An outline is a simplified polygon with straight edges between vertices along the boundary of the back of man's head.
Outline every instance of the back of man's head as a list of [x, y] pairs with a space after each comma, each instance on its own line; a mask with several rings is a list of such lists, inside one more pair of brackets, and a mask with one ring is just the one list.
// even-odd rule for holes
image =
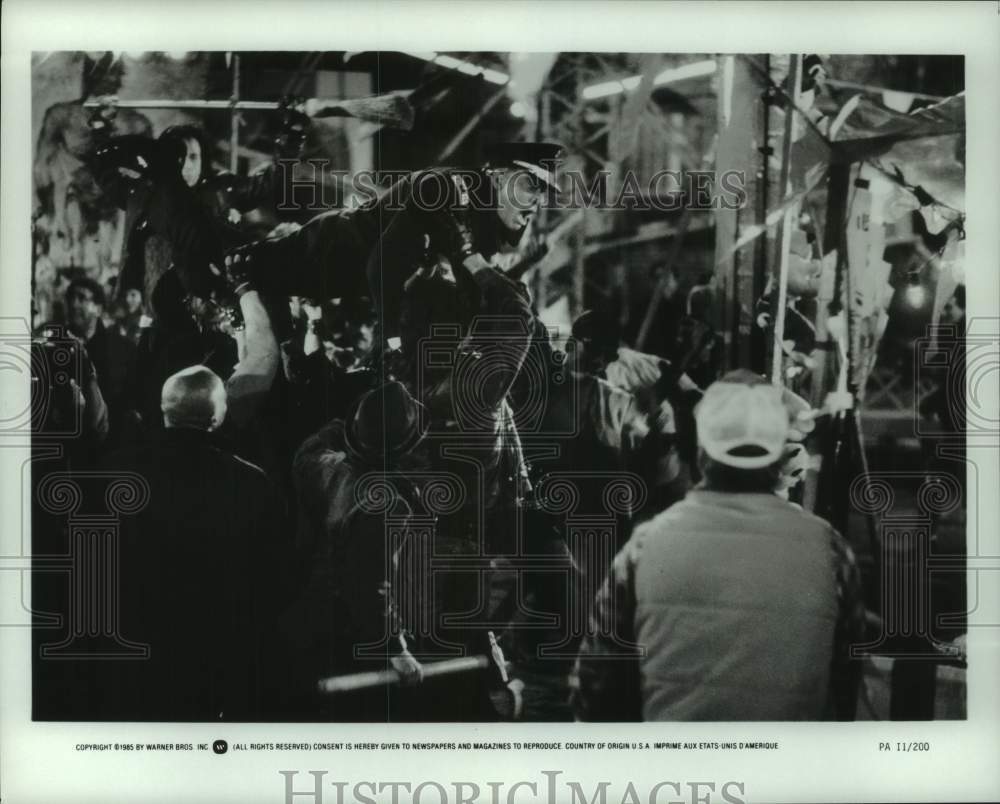
[[161, 408], [166, 428], [180, 427], [210, 431], [219, 427], [225, 418], [227, 407], [226, 391], [223, 381], [213, 372], [201, 364], [181, 370], [169, 377], [163, 385], [161, 396]]
[[789, 433], [789, 416], [783, 401], [782, 390], [766, 382], [762, 377], [746, 370], [736, 370], [729, 373], [709, 387], [695, 410], [699, 450], [699, 464], [710, 488], [729, 491], [771, 491], [776, 483], [781, 460]]

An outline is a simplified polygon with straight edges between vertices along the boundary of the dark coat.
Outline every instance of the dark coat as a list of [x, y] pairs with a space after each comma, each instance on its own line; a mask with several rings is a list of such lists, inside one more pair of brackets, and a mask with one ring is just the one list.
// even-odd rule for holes
[[[300, 527], [309, 531], [301, 541], [311, 546], [310, 572], [302, 591], [280, 621], [280, 638], [290, 660], [279, 676], [286, 692], [287, 714], [296, 719], [350, 721], [389, 721], [393, 702], [384, 689], [325, 698], [315, 692], [316, 681], [329, 676], [387, 669], [390, 657], [399, 653], [394, 606], [394, 545], [389, 542], [388, 520], [392, 517], [402, 531], [402, 522], [413, 512], [418, 493], [410, 481], [376, 458], [366, 463], [346, 450], [342, 421], [334, 420], [304, 442], [296, 455], [293, 469], [300, 510]], [[365, 495], [359, 483], [391, 486], [396, 492], [383, 511], [374, 504], [379, 494]]]
[[262, 676], [262, 627], [288, 599], [294, 581], [290, 534], [285, 531], [285, 504], [261, 470], [222, 449], [208, 432], [188, 429], [166, 429], [151, 445], [121, 451], [108, 458], [105, 469], [137, 473], [149, 484], [149, 502], [135, 515], [122, 517], [120, 529], [120, 624], [124, 637], [150, 646], [150, 657], [144, 661], [88, 662], [78, 675], [86, 686], [87, 708], [94, 719], [113, 720], [213, 721], [261, 719], [269, 708]]
[[111, 434], [113, 440], [121, 435], [123, 417], [130, 406], [131, 398], [128, 381], [134, 370], [137, 352], [135, 343], [119, 333], [117, 329], [105, 327], [102, 321], [98, 321], [94, 335], [86, 343], [86, 349], [97, 375], [98, 385], [109, 411]]
[[[246, 241], [247, 237], [230, 217], [233, 212], [241, 213], [263, 206], [273, 206], [276, 192], [274, 165], [245, 178], [224, 173], [207, 176], [192, 188], [186, 185], [175, 170], [163, 165], [158, 142], [151, 140], [142, 146], [149, 169], [140, 175], [128, 170], [129, 178], [118, 169], [120, 165], [130, 164], [129, 155], [136, 144], [133, 138], [120, 138], [107, 143], [91, 158], [95, 172], [106, 199], [126, 212], [118, 294], [121, 301], [129, 288], [142, 289], [149, 313], [154, 313], [161, 326], [188, 319], [181, 301], [187, 293], [207, 299], [213, 291], [223, 291], [222, 283], [210, 265], [222, 270], [225, 250]], [[165, 284], [160, 281], [173, 269], [178, 282]]]
[[254, 282], [260, 291], [280, 295], [301, 295], [317, 299], [367, 295], [375, 301], [384, 337], [398, 337], [404, 284], [431, 254], [444, 254], [450, 257], [465, 253], [480, 253], [487, 261], [504, 246], [504, 238], [486, 188], [491, 185], [483, 174], [446, 167], [436, 167], [411, 174], [401, 179], [384, 194], [357, 207], [320, 213], [298, 230], [277, 238], [270, 238], [246, 247], [257, 267]]

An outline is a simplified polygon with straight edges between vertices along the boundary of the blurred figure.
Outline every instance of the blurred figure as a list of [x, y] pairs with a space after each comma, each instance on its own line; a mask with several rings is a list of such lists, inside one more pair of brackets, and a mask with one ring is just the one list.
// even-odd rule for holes
[[[785, 384], [797, 392], [803, 391], [812, 371], [817, 365], [813, 355], [817, 347], [814, 321], [816, 301], [824, 273], [832, 271], [836, 261], [836, 251], [822, 258], [816, 255], [813, 236], [802, 229], [796, 228], [791, 231], [787, 271], [787, 292], [781, 341], [783, 358], [783, 373]], [[757, 327], [768, 335], [767, 342], [771, 342], [778, 317], [772, 309], [778, 285], [778, 278], [772, 274], [762, 296], [755, 305], [755, 322]]]
[[[649, 275], [650, 287], [648, 293], [655, 297], [648, 302], [644, 302], [642, 312], [631, 316], [626, 335], [627, 342], [636, 344], [643, 350], [664, 358], [669, 355], [677, 336], [678, 325], [685, 312], [685, 297], [681, 290], [681, 285], [675, 268], [660, 264], [653, 267]], [[638, 337], [648, 312], [646, 304], [655, 305], [655, 312], [647, 330], [645, 340], [642, 344], [638, 344]]]
[[431, 269], [441, 254], [448, 259], [452, 273], [467, 281], [491, 264], [492, 258], [515, 249], [544, 199], [559, 189], [553, 171], [561, 149], [550, 143], [513, 142], [493, 145], [486, 163], [475, 170], [441, 166], [414, 172], [395, 183], [387, 192], [349, 209], [321, 213], [289, 235], [259, 241], [240, 250], [251, 259], [243, 263], [240, 275], [252, 279], [262, 290], [284, 296], [298, 294], [319, 298], [368, 296], [376, 306], [381, 332], [379, 351], [386, 342], [392, 347], [404, 335], [401, 317], [406, 314], [405, 292], [417, 271]]
[[[321, 677], [397, 667], [410, 661], [401, 633], [394, 601], [399, 592], [392, 569], [395, 547], [389, 541], [388, 517], [400, 522], [422, 510], [417, 482], [404, 477], [406, 472], [420, 469], [422, 459], [414, 452], [426, 434], [426, 414], [401, 383], [392, 381], [361, 396], [346, 420], [334, 419], [305, 441], [295, 456], [294, 474], [305, 544], [309, 546], [311, 574], [303, 592], [281, 621], [283, 637], [288, 643], [285, 655], [296, 657], [280, 672], [290, 713], [296, 718], [347, 721], [389, 721], [393, 699], [383, 687], [366, 693], [323, 698], [316, 691], [316, 683]], [[381, 513], [371, 504], [375, 499], [363, 491], [365, 482], [375, 482], [380, 490], [390, 486], [388, 504]]]
[[687, 374], [700, 388], [707, 388], [717, 377], [723, 364], [723, 339], [715, 330], [709, 320], [712, 302], [711, 289], [706, 285], [696, 285], [689, 292], [687, 302], [687, 313], [678, 324], [678, 333], [671, 359], [677, 366], [677, 370]]
[[591, 629], [582, 646], [575, 671], [574, 706], [582, 720], [812, 720], [853, 717], [861, 664], [849, 658], [849, 646], [863, 637], [864, 614], [857, 567], [847, 543], [824, 521], [774, 495], [790, 430], [789, 415], [778, 390], [747, 371], [729, 373], [710, 387], [696, 411], [703, 480], [682, 502], [637, 529], [618, 557], [595, 605]]
[[128, 288], [123, 295], [122, 317], [119, 323], [120, 333], [125, 337], [137, 344], [140, 338], [143, 319], [143, 298], [142, 291], [138, 288]]
[[965, 391], [966, 325], [965, 309], [966, 305], [964, 285], [958, 285], [952, 296], [943, 307], [940, 322], [941, 328], [937, 335], [937, 349], [948, 353], [945, 370], [937, 377], [939, 387], [920, 405], [923, 412], [937, 417], [944, 433], [964, 435], [965, 429], [966, 396]]
[[[609, 318], [594, 311], [586, 311], [574, 321], [572, 332], [576, 348], [568, 353], [566, 362], [573, 382], [553, 387], [547, 414], [546, 430], [550, 432], [575, 432], [578, 436], [563, 446], [565, 469], [585, 467], [599, 473], [634, 471], [652, 486], [654, 479], [653, 461], [671, 452], [670, 438], [660, 439], [660, 435], [670, 435], [655, 429], [656, 421], [635, 394], [605, 379], [608, 365], [619, 358], [620, 331]], [[565, 423], [558, 420], [567, 415], [578, 415], [577, 422]], [[568, 398], [567, 394], [575, 394], [575, 404]]]
[[109, 425], [112, 438], [118, 435], [127, 406], [128, 376], [133, 369], [136, 356], [135, 344], [120, 335], [116, 328], [106, 327], [101, 317], [106, 301], [104, 290], [98, 282], [84, 277], [78, 277], [70, 281], [65, 296], [66, 326], [69, 332], [83, 344], [89, 357], [101, 395], [108, 408]]
[[344, 418], [355, 401], [376, 383], [376, 373], [363, 365], [371, 350], [371, 311], [365, 304], [349, 305], [335, 299], [322, 305], [304, 297], [293, 297], [290, 303], [293, 324], [291, 336], [280, 343], [284, 378], [287, 382], [287, 427], [296, 450], [305, 439], [331, 420]]
[[645, 451], [646, 460], [640, 463], [637, 468], [647, 481], [650, 488], [648, 513], [660, 511], [683, 497], [690, 486], [695, 469], [693, 407], [701, 395], [700, 389], [686, 374], [677, 370], [670, 361], [660, 356], [636, 351], [622, 345], [620, 329], [611, 318], [596, 311], [586, 311], [573, 324], [573, 334], [579, 353], [573, 362], [583, 370], [605, 379], [612, 386], [634, 397], [636, 411], [647, 418], [651, 435]]

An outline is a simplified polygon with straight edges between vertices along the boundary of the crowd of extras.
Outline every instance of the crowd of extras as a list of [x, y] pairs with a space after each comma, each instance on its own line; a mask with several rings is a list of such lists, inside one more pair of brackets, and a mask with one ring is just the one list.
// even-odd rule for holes
[[[323, 212], [305, 223], [282, 223], [266, 237], [239, 241], [232, 221], [273, 189], [267, 170], [248, 178], [211, 173], [200, 131], [180, 127], [154, 140], [128, 136], [103, 143], [92, 168], [103, 193], [126, 211], [122, 269], [109, 285], [70, 272], [58, 287], [52, 320], [37, 333], [39, 355], [69, 348], [77, 371], [67, 389], [35, 381], [47, 404], [36, 442], [60, 444], [54, 466], [79, 478], [124, 478], [139, 488], [116, 526], [114, 631], [88, 660], [41, 663], [55, 712], [76, 719], [197, 721], [808, 720], [853, 718], [860, 670], [847, 647], [863, 638], [864, 614], [855, 559], [841, 535], [793, 501], [813, 420], [804, 400], [747, 370], [723, 372], [707, 287], [681, 289], [662, 336], [641, 352], [626, 345], [620, 317], [596, 308], [579, 314], [568, 334], [543, 325], [514, 265], [527, 227], [552, 188], [545, 143], [506, 143], [478, 167], [481, 188], [439, 166], [409, 175], [399, 210], [368, 203], [357, 209]], [[64, 518], [38, 515], [34, 547], [67, 548]], [[429, 211], [414, 200], [429, 181], [451, 193], [446, 204]], [[35, 486], [45, 483], [48, 464], [36, 463]]]

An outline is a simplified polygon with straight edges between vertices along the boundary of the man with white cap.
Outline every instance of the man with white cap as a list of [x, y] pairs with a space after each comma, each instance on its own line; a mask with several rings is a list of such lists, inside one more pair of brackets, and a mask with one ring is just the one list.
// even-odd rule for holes
[[860, 663], [849, 656], [850, 644], [863, 641], [863, 612], [856, 564], [848, 545], [829, 524], [775, 495], [792, 418], [780, 391], [752, 373], [735, 371], [710, 386], [696, 411], [700, 461], [704, 479], [684, 500], [638, 528], [615, 560], [611, 573], [596, 602], [591, 629], [582, 646], [574, 675], [574, 707], [579, 720], [813, 720], [853, 717]]

